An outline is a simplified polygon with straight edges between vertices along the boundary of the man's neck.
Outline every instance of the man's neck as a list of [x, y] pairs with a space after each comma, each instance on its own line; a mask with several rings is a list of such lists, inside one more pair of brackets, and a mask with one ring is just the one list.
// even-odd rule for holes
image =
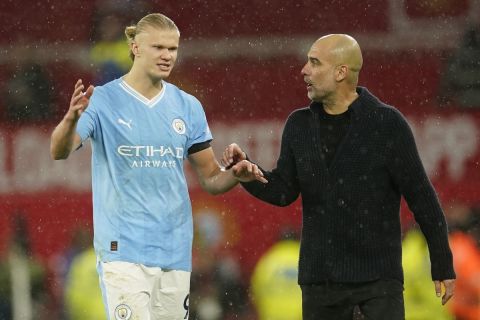
[[335, 96], [322, 102], [324, 110], [328, 114], [334, 115], [341, 114], [347, 111], [352, 102], [358, 98], [359, 94], [355, 91], [350, 91], [344, 94], [340, 92]]
[[162, 79], [152, 79], [144, 73], [136, 72], [132, 67], [132, 70], [124, 76], [123, 80], [130, 86], [147, 99], [151, 99], [155, 97], [161, 91], [163, 87], [162, 83]]

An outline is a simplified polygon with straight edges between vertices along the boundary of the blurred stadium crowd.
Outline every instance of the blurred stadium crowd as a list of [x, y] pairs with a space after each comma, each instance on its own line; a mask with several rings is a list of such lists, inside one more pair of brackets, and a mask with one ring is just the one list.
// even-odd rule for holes
[[[268, 170], [275, 165], [283, 121], [290, 112], [309, 103], [300, 70], [305, 62], [308, 47], [316, 38], [329, 33], [349, 33], [357, 39], [364, 53], [365, 64], [359, 83], [403, 112], [412, 124], [423, 161], [442, 202], [450, 227], [450, 237], [458, 279], [456, 297], [443, 309], [434, 294], [426, 245], [407, 210], [403, 207], [405, 294], [407, 319], [446, 319], [469, 320], [480, 318], [480, 0], [402, 0], [264, 1], [154, 1], [117, 0], [61, 1], [5, 0], [0, 3], [1, 29], [0, 48], [0, 319], [104, 319], [92, 248], [89, 152], [81, 152], [67, 162], [54, 163], [49, 157], [49, 134], [66, 110], [75, 81], [80, 78], [86, 83], [100, 85], [125, 73], [131, 67], [123, 29], [149, 12], [161, 12], [173, 19], [181, 31], [179, 59], [170, 81], [199, 98], [205, 109], [214, 138], [213, 146], [218, 157], [226, 144], [235, 142], [248, 147], [249, 154]], [[296, 283], [297, 234], [301, 223], [299, 203], [288, 208], [275, 208], [251, 198], [239, 187], [225, 195], [213, 198], [203, 192], [189, 179], [195, 220], [194, 264], [190, 305], [191, 319], [206, 320], [228, 319], [263, 320], [300, 319], [300, 293]]]

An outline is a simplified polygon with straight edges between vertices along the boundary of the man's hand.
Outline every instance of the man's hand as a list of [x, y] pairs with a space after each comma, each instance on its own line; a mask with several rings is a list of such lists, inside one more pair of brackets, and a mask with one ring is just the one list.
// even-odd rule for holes
[[226, 148], [223, 153], [223, 155], [221, 161], [222, 165], [227, 169], [229, 169], [234, 165], [239, 162], [243, 160], [246, 160], [246, 154], [242, 150], [236, 143], [233, 143], [226, 147]]
[[264, 178], [263, 172], [258, 168], [258, 166], [246, 160], [243, 160], [233, 165], [231, 169], [234, 177], [241, 182], [248, 182], [252, 181], [257, 180], [263, 183], [269, 182]]
[[449, 279], [440, 281], [438, 280], [434, 281], [435, 285], [435, 289], [437, 297], [440, 297], [442, 293], [442, 284], [443, 284], [445, 291], [444, 295], [442, 297], [442, 305], [445, 305], [450, 299], [454, 294], [455, 286], [455, 279]]
[[91, 84], [84, 93], [83, 91], [84, 87], [81, 78], [76, 82], [75, 86], [70, 103], [69, 109], [65, 117], [67, 120], [71, 120], [76, 122], [80, 117], [80, 116], [88, 106], [90, 97], [93, 93], [94, 88]]

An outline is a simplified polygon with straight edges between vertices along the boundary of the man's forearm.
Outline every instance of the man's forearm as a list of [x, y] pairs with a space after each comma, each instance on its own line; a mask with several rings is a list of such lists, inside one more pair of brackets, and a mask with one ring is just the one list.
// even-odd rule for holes
[[261, 200], [273, 205], [282, 207], [287, 206], [294, 202], [299, 196], [299, 192], [296, 187], [286, 182], [276, 175], [271, 172], [267, 172], [262, 170], [264, 174], [266, 179], [269, 181], [268, 184], [261, 184], [256, 181], [245, 183], [242, 182], [242, 186], [243, 186], [245, 190], [255, 197]]
[[52, 133], [51, 138], [50, 153], [52, 158], [56, 160], [62, 159], [66, 159], [72, 151], [76, 133], [76, 121], [66, 118], [64, 118], [57, 126]]

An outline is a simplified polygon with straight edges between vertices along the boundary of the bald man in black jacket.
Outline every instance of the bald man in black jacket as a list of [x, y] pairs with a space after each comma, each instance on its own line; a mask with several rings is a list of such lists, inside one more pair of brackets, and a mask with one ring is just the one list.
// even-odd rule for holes
[[[276, 168], [271, 171], [262, 170], [268, 183], [241, 183], [247, 191], [256, 197], [273, 205], [286, 206], [295, 201], [301, 193], [303, 209], [303, 225], [299, 266], [299, 283], [302, 289], [304, 319], [351, 320], [354, 307], [358, 306], [367, 319], [404, 319], [403, 280], [401, 257], [400, 199], [403, 195], [422, 230], [428, 243], [431, 263], [431, 272], [437, 296], [441, 296], [443, 284], [444, 294], [441, 301], [444, 305], [453, 295], [455, 280], [451, 251], [448, 244], [447, 225], [439, 201], [422, 165], [411, 130], [406, 120], [398, 110], [383, 103], [366, 89], [358, 86], [358, 78], [363, 62], [360, 46], [352, 36], [340, 34], [323, 36], [315, 42], [308, 53], [308, 60], [302, 71], [311, 103], [309, 107], [296, 110], [288, 117], [282, 136], [281, 150]], [[237, 144], [231, 144], [225, 150], [222, 161], [225, 166], [231, 166], [236, 170], [235, 164], [247, 156]]]

